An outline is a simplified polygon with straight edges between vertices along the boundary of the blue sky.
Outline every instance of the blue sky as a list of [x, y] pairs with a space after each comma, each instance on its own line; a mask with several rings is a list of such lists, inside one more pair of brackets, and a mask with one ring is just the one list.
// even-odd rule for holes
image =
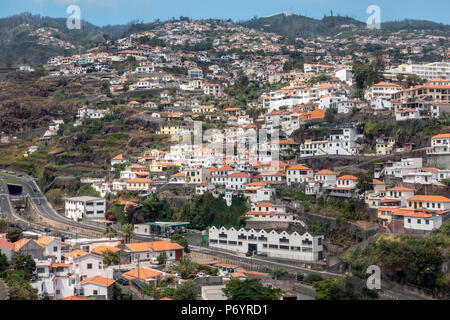
[[286, 11], [315, 18], [322, 18], [324, 14], [329, 15], [332, 9], [334, 15], [347, 15], [365, 22], [369, 16], [366, 12], [367, 7], [371, 5], [378, 5], [381, 10], [381, 22], [387, 21], [409, 19], [421, 19], [450, 24], [450, 0], [444, 0], [224, 0], [107, 0], [0, 0], [0, 18], [24, 12], [53, 17], [68, 17], [66, 10], [69, 5], [74, 4], [80, 6], [82, 19], [100, 26], [111, 24], [124, 24], [136, 19], [148, 22], [158, 19], [165, 20], [172, 17], [187, 16], [191, 18], [230, 18], [235, 21], [251, 19], [254, 15], [260, 17]]

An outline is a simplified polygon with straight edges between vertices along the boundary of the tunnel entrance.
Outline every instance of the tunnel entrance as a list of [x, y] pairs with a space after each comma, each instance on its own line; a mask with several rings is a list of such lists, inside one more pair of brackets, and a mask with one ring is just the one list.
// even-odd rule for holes
[[12, 195], [22, 195], [22, 192], [23, 190], [21, 185], [11, 184], [8, 183], [7, 185], [9, 194]]

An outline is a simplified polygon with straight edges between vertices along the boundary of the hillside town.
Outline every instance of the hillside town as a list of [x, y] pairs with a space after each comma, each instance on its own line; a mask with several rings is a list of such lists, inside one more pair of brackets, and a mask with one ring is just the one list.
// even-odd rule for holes
[[[421, 31], [400, 30], [387, 35], [374, 32], [351, 33], [357, 26], [343, 24], [337, 35], [291, 38], [224, 20], [178, 19], [161, 22], [74, 55], [52, 56], [43, 65], [17, 71], [7, 83], [15, 81], [37, 81], [48, 87], [55, 110], [34, 125], [31, 135], [22, 129], [14, 140], [2, 142], [0, 182], [0, 253], [0, 270], [12, 296], [15, 282], [5, 274], [21, 268], [30, 274], [20, 280], [32, 299], [61, 300], [231, 300], [230, 282], [256, 281], [268, 293], [263, 299], [311, 300], [320, 296], [320, 282], [329, 277], [345, 281], [359, 273], [364, 284], [367, 266], [395, 260], [381, 258], [398, 251], [409, 252], [429, 239], [434, 239], [432, 252], [439, 256], [427, 265], [433, 276], [422, 279], [415, 267], [405, 267], [402, 275], [397, 271], [409, 258], [398, 258], [396, 267], [383, 269], [382, 285], [391, 289], [354, 294], [361, 298], [392, 299], [448, 299], [448, 240], [450, 209], [450, 55], [447, 36]], [[58, 29], [43, 27], [31, 32], [41, 46], [74, 47], [71, 43], [51, 36]]]

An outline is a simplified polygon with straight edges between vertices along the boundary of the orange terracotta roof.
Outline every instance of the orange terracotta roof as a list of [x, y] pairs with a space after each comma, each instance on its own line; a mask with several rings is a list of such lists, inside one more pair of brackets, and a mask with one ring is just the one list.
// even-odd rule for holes
[[0, 237], [0, 247], [9, 249], [10, 250], [15, 250], [15, 246], [14, 243], [13, 243], [3, 240]]
[[113, 252], [117, 252], [121, 250], [118, 248], [106, 245], [100, 245], [91, 250], [92, 253], [95, 253], [99, 255], [102, 255], [104, 251], [109, 250]]
[[444, 203], [450, 202], [450, 199], [444, 196], [432, 195], [416, 195], [412, 197], [407, 199], [407, 201], [414, 201], [433, 202], [446, 202]]
[[84, 280], [80, 282], [80, 284], [93, 283], [103, 286], [108, 287], [115, 283], [115, 280], [113, 279], [107, 278], [100, 276], [96, 276]]
[[344, 175], [338, 178], [336, 179], [339, 180], [358, 180], [358, 178], [352, 175]]
[[45, 236], [41, 236], [37, 241], [39, 244], [45, 246], [49, 244], [53, 241], [59, 241], [55, 239], [51, 237], [50, 237], [43, 235]]
[[129, 180], [128, 179], [127, 183], [151, 183], [152, 181], [152, 180], [145, 178], [134, 178]]
[[231, 277], [234, 278], [244, 278], [246, 277], [244, 273], [240, 272], [233, 272], [235, 273], [231, 273]]
[[450, 133], [447, 133], [443, 134], [439, 134], [432, 137], [431, 139], [439, 139], [446, 138], [450, 138]]
[[305, 166], [299, 164], [295, 164], [297, 165], [294, 165], [290, 167], [286, 168], [289, 170], [303, 170], [310, 171], [311, 169]]
[[373, 85], [374, 86], [389, 86], [400, 87], [402, 86], [392, 83], [391, 83], [380, 81], [382, 82], [379, 82]]
[[396, 187], [386, 190], [389, 191], [401, 191], [399, 192], [404, 191], [413, 191], [415, 190], [410, 188], [404, 187]]
[[146, 281], [150, 279], [153, 279], [162, 274], [160, 271], [143, 267], [139, 267], [122, 274], [122, 276], [130, 280], [132, 280], [137, 279], [142, 281]]
[[161, 241], [147, 242], [147, 243], [154, 251], [158, 251], [177, 250], [183, 249], [185, 248], [177, 243], [175, 243], [168, 241], [163, 240]]
[[335, 175], [336, 173], [332, 171], [325, 169], [323, 170], [321, 170], [316, 173], [316, 175]]
[[372, 182], [373, 185], [384, 185], [385, 183], [377, 179], [373, 179]]
[[62, 300], [81, 300], [79, 301], [84, 300], [82, 301], [86, 300], [90, 300], [87, 298], [75, 296], [70, 296], [65, 298], [59, 299]]
[[123, 156], [124, 155], [120, 154], [118, 155], [111, 159], [114, 160], [123, 160]]
[[78, 249], [77, 249], [63, 256], [66, 258], [75, 257], [79, 257], [90, 254], [88, 252], [82, 251]]
[[249, 175], [247, 173], [243, 172], [236, 172], [229, 175], [229, 178], [249, 178]]

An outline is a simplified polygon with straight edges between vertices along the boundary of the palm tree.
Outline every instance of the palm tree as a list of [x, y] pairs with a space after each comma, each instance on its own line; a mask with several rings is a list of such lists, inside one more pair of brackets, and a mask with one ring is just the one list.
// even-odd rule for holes
[[111, 239], [111, 238], [117, 235], [117, 231], [111, 226], [107, 226], [103, 234], [108, 237], [109, 237], [110, 241]]
[[124, 234], [126, 238], [126, 242], [129, 242], [134, 235], [135, 235], [133, 226], [130, 224], [124, 224], [121, 229], [123, 236]]

